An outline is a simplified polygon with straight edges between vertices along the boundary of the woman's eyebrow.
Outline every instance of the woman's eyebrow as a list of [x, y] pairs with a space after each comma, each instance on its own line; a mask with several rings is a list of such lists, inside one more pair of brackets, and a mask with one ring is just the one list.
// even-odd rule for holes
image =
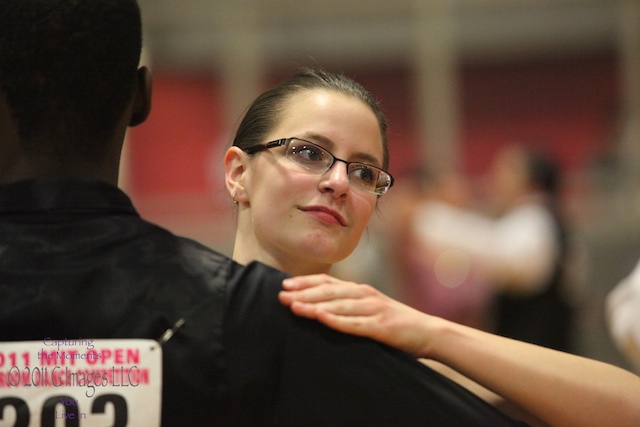
[[[302, 135], [301, 138], [308, 139], [314, 142], [320, 143], [328, 150], [333, 150], [336, 145], [331, 139], [323, 135], [313, 132], [307, 132]], [[374, 156], [367, 153], [362, 152], [358, 152], [350, 157], [358, 159], [359, 162], [366, 163], [370, 164], [377, 167], [381, 167], [380, 161]]]
[[312, 140], [313, 142], [317, 142], [322, 144], [325, 148], [329, 149], [333, 149], [335, 147], [335, 143], [329, 138], [323, 135], [313, 132], [306, 132], [300, 137], [302, 138]]

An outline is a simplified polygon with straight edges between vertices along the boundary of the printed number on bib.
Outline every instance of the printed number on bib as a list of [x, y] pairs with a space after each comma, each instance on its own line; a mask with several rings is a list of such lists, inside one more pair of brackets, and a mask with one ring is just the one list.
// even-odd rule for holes
[[162, 349], [156, 341], [139, 339], [95, 340], [82, 338], [74, 339], [45, 337], [42, 341], [0, 342], [0, 426], [31, 427], [52, 427], [58, 425], [91, 427], [96, 426], [159, 426], [161, 414], [162, 372]]

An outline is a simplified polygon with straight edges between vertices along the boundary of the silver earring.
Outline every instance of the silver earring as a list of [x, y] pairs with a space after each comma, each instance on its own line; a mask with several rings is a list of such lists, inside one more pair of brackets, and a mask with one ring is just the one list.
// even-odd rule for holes
[[236, 194], [235, 190], [232, 196], [233, 203], [236, 205], [240, 204], [239, 203], [235, 198], [237, 193]]

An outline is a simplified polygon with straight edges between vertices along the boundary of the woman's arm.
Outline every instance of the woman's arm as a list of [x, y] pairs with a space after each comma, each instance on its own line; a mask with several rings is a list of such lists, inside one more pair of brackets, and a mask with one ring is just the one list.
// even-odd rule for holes
[[420, 357], [436, 360], [519, 406], [549, 424], [557, 427], [568, 426], [640, 426], [640, 377], [615, 366], [589, 359], [502, 337], [464, 326], [420, 312], [388, 297], [370, 286], [341, 281], [325, 274], [286, 279], [280, 297], [282, 303], [289, 306], [295, 314], [317, 320], [341, 332], [368, 337]]

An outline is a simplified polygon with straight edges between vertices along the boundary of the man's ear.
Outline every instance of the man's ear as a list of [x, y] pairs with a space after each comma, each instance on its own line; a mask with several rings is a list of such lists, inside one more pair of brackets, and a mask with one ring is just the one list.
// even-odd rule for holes
[[131, 118], [129, 122], [129, 126], [136, 126], [144, 122], [149, 116], [151, 109], [152, 81], [151, 74], [149, 68], [144, 65], [137, 70], [136, 81], [136, 87], [134, 95], [133, 105]]
[[249, 156], [237, 146], [232, 146], [227, 151], [224, 157], [225, 177], [225, 184], [234, 202], [243, 203], [248, 202], [249, 200], [246, 193], [245, 184], [245, 174], [247, 171], [247, 164]]

